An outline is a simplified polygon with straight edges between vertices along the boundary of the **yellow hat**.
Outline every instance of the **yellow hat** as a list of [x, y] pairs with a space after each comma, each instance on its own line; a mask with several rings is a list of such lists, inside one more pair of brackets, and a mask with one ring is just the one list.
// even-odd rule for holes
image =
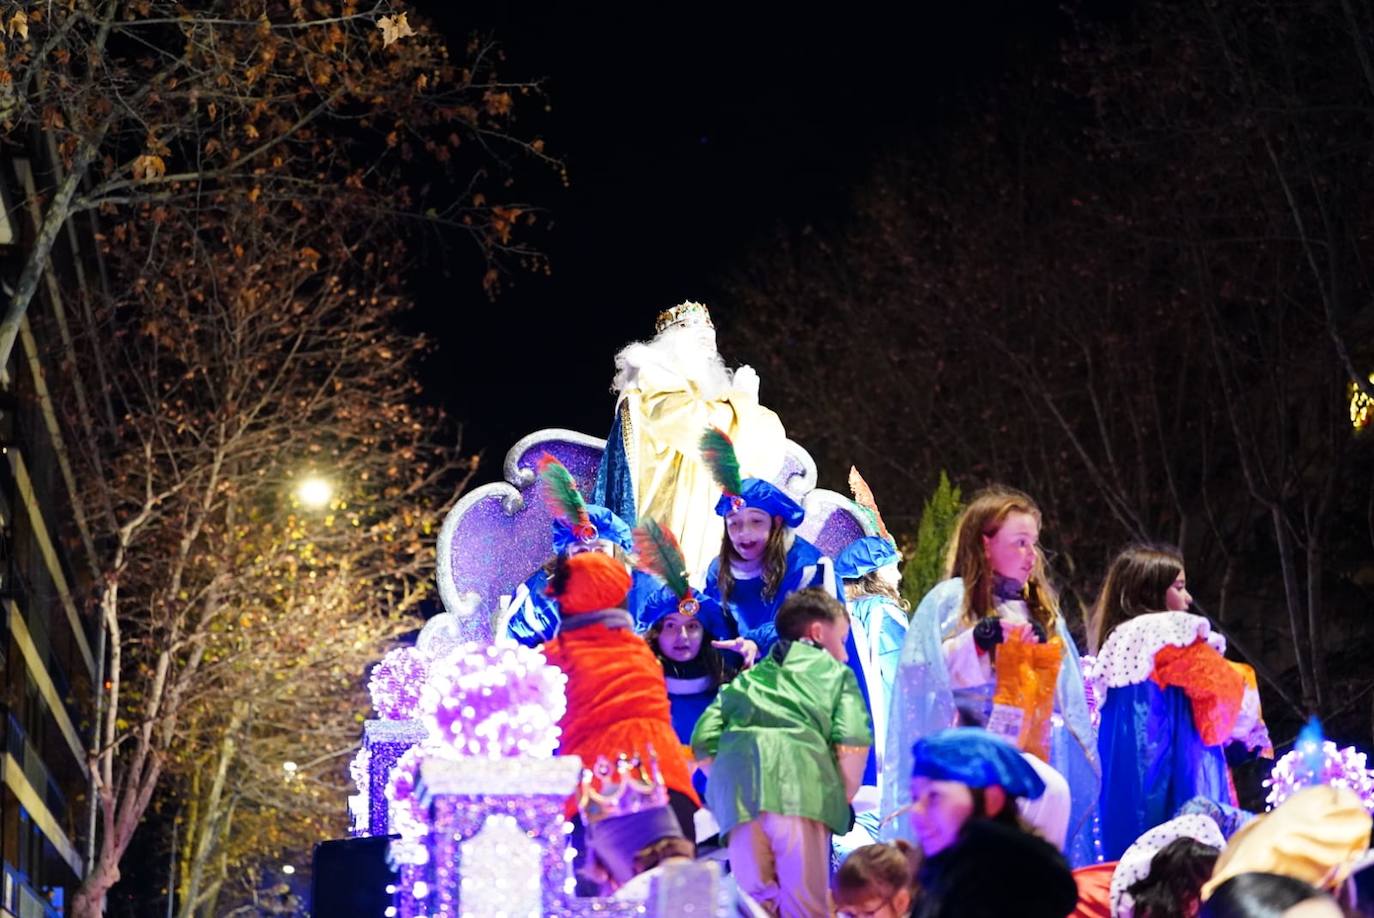
[[1253, 872], [1275, 873], [1298, 879], [1320, 888], [1333, 890], [1343, 881], [1354, 861], [1370, 847], [1371, 817], [1356, 794], [1347, 788], [1321, 785], [1306, 788], [1293, 795], [1277, 808], [1256, 818], [1235, 833], [1217, 861], [1212, 877], [1202, 888], [1202, 900], [1207, 900], [1219, 884], [1239, 874]]

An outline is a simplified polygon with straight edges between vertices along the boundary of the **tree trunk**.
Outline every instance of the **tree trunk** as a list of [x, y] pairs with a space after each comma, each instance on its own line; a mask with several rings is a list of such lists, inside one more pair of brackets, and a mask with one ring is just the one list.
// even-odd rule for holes
[[204, 881], [206, 864], [221, 835], [220, 830], [225, 817], [223, 810], [224, 791], [230, 764], [237, 753], [238, 734], [248, 716], [248, 702], [240, 700], [233, 704], [231, 716], [222, 736], [213, 780], [201, 810], [201, 818], [197, 820], [194, 829], [195, 835], [189, 867], [189, 880], [183, 892], [179, 918], [193, 918], [197, 911], [197, 904], [202, 897], [201, 888]]
[[71, 203], [95, 153], [95, 144], [82, 143], [68, 173], [58, 187], [45, 213], [3, 318], [0, 322], [0, 367], [7, 364], [17, 338], [22, 321], [37, 289], [41, 278], [48, 265], [51, 250], [59, 233], [69, 216]]
[[109, 890], [120, 878], [118, 858], [113, 856], [108, 848], [102, 848], [93, 871], [89, 873], [72, 898], [71, 918], [102, 918], [104, 910], [106, 896]]

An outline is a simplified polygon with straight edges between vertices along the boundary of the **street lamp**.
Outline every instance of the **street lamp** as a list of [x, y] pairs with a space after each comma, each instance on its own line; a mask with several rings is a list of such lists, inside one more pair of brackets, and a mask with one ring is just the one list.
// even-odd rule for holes
[[333, 496], [334, 490], [332, 483], [321, 477], [311, 475], [299, 481], [295, 490], [297, 500], [308, 509], [322, 509], [328, 506]]

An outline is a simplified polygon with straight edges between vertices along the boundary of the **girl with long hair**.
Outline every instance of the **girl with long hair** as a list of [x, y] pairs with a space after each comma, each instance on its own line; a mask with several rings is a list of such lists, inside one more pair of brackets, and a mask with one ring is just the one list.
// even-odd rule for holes
[[1225, 641], [1206, 618], [1187, 612], [1191, 603], [1182, 556], [1168, 546], [1134, 544], [1121, 551], [1109, 567], [1093, 611], [1090, 640], [1098, 652], [1093, 685], [1100, 703], [1099, 750], [1103, 768], [1103, 793], [1100, 815], [1104, 856], [1115, 860], [1141, 833], [1172, 818], [1184, 803], [1199, 796], [1228, 807], [1236, 804], [1223, 746], [1236, 738], [1253, 748], [1269, 744], [1259, 716], [1258, 697], [1240, 669], [1224, 660]]
[[[701, 455], [722, 490], [714, 511], [725, 520], [720, 555], [708, 565], [703, 594], [718, 603], [734, 633], [713, 645], [741, 656], [745, 668], [768, 653], [779, 638], [774, 618], [788, 596], [812, 586], [823, 590], [844, 605], [845, 596], [830, 559], [795, 531], [805, 518], [805, 511], [788, 493], [763, 479], [743, 477], [730, 440], [720, 430], [710, 429], [702, 436]], [[865, 667], [851, 631], [846, 636], [847, 663], [854, 672], [866, 707], [871, 711], [871, 673]], [[863, 785], [877, 786], [877, 757], [870, 748]]]
[[1056, 642], [1061, 655], [1048, 748], [1049, 764], [1032, 762], [1050, 782], [1067, 787], [1067, 826], [1049, 806], [1064, 806], [1063, 793], [1046, 795], [1045, 811], [1030, 820], [1038, 824], [1063, 826], [1065, 854], [1074, 866], [1096, 860], [1093, 820], [1100, 784], [1096, 737], [1087, 708], [1078, 652], [1059, 609], [1058, 598], [1047, 577], [1039, 540], [1041, 513], [1034, 501], [1022, 492], [998, 486], [979, 492], [961, 515], [947, 558], [947, 577], [924, 597], [914, 614], [902, 650], [887, 726], [887, 745], [882, 786], [883, 812], [893, 813], [908, 805], [912, 742], [957, 723], [983, 724], [990, 714], [996, 682], [995, 657], [998, 646], [1007, 641]]

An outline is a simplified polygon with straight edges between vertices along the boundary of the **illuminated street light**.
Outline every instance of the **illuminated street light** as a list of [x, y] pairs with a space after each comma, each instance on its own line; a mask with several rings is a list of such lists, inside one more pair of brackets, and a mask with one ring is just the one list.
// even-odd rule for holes
[[310, 509], [321, 509], [328, 506], [333, 496], [334, 490], [333, 485], [326, 479], [316, 476], [311, 476], [301, 480], [297, 485], [295, 494], [298, 500], [302, 505]]

